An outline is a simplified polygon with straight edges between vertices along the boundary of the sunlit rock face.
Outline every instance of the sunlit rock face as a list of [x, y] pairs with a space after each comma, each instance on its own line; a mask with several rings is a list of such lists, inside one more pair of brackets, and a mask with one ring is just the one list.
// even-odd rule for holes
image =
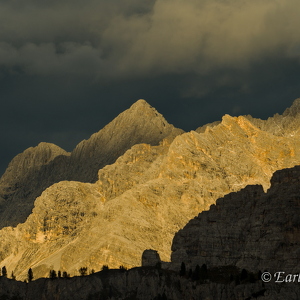
[[[271, 124], [265, 131], [262, 125], [264, 121], [257, 121], [261, 126], [255, 125], [255, 119], [242, 116], [238, 117], [224, 116], [221, 122], [212, 124], [187, 133], [168, 124], [159, 113], [144, 101], [140, 100], [90, 139], [79, 144], [71, 155], [63, 152], [57, 156], [64, 161], [62, 174], [72, 174], [67, 181], [62, 178], [42, 191], [40, 196], [36, 198], [32, 212], [24, 223], [0, 230], [1, 244], [1, 266], [5, 265], [10, 271], [14, 270], [18, 278], [25, 278], [30, 266], [37, 277], [49, 275], [49, 269], [65, 271], [76, 276], [80, 267], [86, 266], [90, 269], [100, 270], [103, 264], [118, 268], [121, 264], [126, 267], [141, 265], [141, 255], [145, 249], [157, 249], [162, 261], [170, 261], [171, 245], [175, 233], [200, 212], [207, 209], [219, 198], [231, 192], [236, 192], [248, 185], [260, 184], [265, 192], [270, 186], [270, 178], [276, 170], [300, 164], [300, 141], [298, 133], [277, 134], [276, 128], [285, 122], [286, 118], [290, 118], [289, 124], [297, 124], [298, 114], [290, 114], [279, 118], [281, 123], [276, 122], [273, 134]], [[100, 153], [113, 160], [104, 166]], [[89, 183], [83, 177], [91, 179], [96, 169], [97, 181]], [[6, 201], [3, 207], [8, 211], [18, 214], [14, 207], [9, 208]], [[111, 158], [108, 149], [112, 150]]]
[[193, 219], [181, 230], [174, 237], [172, 248], [172, 260], [173, 268], [178, 268], [183, 261], [188, 267], [205, 264], [209, 267], [232, 265], [252, 271], [267, 270], [272, 273], [281, 271], [287, 273], [297, 273], [300, 267], [299, 261], [300, 257], [299, 247], [300, 243], [300, 190], [299, 186], [300, 180], [300, 166], [292, 168], [276, 171], [272, 177], [270, 189], [265, 193], [261, 185], [249, 186], [238, 192], [231, 193], [217, 200], [216, 205], [211, 205], [210, 210], [201, 213]]
[[19, 223], [24, 222], [31, 212], [36, 198], [41, 195], [42, 191], [53, 184], [63, 180], [72, 180], [91, 183], [96, 181], [98, 170], [104, 167], [105, 165], [114, 163], [118, 157], [123, 154], [135, 144], [144, 143], [151, 145], [157, 145], [164, 139], [168, 139], [172, 140], [176, 135], [183, 133], [183, 130], [176, 128], [167, 122], [160, 113], [159, 113], [144, 100], [139, 100], [128, 109], [122, 113], [100, 131], [94, 134], [87, 140], [81, 141], [73, 151], [69, 153], [53, 144], [47, 143], [41, 143], [36, 147], [31, 147], [15, 157], [9, 165], [5, 173], [0, 180], [0, 228], [7, 226], [15, 226]]

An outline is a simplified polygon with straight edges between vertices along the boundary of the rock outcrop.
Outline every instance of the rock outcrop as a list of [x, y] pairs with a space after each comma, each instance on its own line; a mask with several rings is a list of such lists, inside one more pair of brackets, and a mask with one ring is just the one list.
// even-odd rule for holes
[[141, 265], [144, 267], [151, 267], [160, 266], [158, 265], [162, 263], [161, 262], [160, 257], [157, 251], [156, 250], [148, 249], [144, 251], [142, 255], [142, 261]]
[[[77, 276], [79, 267], [86, 266], [97, 271], [101, 269], [102, 265], [131, 267], [140, 265], [142, 252], [146, 249], [156, 249], [163, 261], [170, 261], [171, 245], [175, 233], [200, 212], [207, 209], [219, 198], [231, 192], [236, 192], [248, 185], [260, 184], [265, 192], [270, 186], [270, 178], [275, 171], [283, 168], [292, 167], [300, 163], [300, 140], [297, 134], [278, 135], [272, 133], [271, 127], [267, 130], [260, 129], [243, 116], [238, 117], [224, 116], [221, 123], [215, 123], [199, 130], [186, 133], [164, 123], [161, 116], [144, 101], [140, 101], [131, 107], [132, 124], [144, 107], [150, 124], [125, 128], [123, 135], [119, 134], [123, 150], [113, 150], [117, 140], [107, 147], [117, 155], [127, 147], [131, 147], [113, 163], [102, 167], [98, 172], [98, 180], [93, 183], [74, 181], [61, 181], [50, 186], [36, 199], [32, 213], [22, 225], [1, 229], [0, 266], [4, 265], [20, 279], [25, 279], [28, 269], [32, 268], [36, 277], [48, 276], [49, 269], [65, 271]], [[92, 168], [92, 157], [101, 159], [99, 152], [94, 149], [97, 145], [102, 149], [101, 139], [96, 135], [84, 142], [69, 156], [65, 153], [63, 157], [70, 161], [87, 161], [86, 176]], [[114, 130], [127, 124], [124, 117], [119, 117], [98, 136], [113, 137]], [[69, 166], [76, 177], [81, 167], [77, 169]], [[160, 129], [165, 127], [166, 131], [160, 134]], [[153, 140], [158, 133], [163, 136]], [[123, 138], [126, 134], [130, 142]], [[290, 118], [298, 119], [296, 114]], [[140, 142], [144, 138], [148, 143]]]
[[300, 267], [300, 253], [299, 249], [300, 243], [300, 187], [300, 166], [289, 169], [285, 169], [275, 172], [271, 180], [271, 188], [265, 193], [261, 185], [249, 186], [236, 193], [231, 193], [217, 200], [216, 204], [211, 206], [209, 210], [201, 213], [193, 219], [181, 230], [175, 235], [172, 246], [172, 264], [175, 269], [183, 262], [189, 267], [205, 264], [209, 267], [232, 265], [252, 271], [267, 270], [273, 274], [280, 271], [290, 274], [298, 274]]

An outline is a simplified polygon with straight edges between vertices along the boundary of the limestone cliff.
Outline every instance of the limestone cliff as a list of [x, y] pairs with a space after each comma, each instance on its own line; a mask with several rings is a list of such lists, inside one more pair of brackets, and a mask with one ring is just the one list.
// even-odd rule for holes
[[72, 152], [68, 153], [54, 144], [45, 143], [41, 143], [36, 147], [28, 149], [14, 158], [9, 165], [5, 173], [0, 180], [0, 228], [7, 226], [15, 226], [19, 223], [24, 222], [31, 212], [36, 197], [40, 196], [43, 190], [55, 183], [65, 180], [74, 180], [84, 182], [96, 182], [98, 170], [109, 164], [113, 163], [116, 159], [135, 144], [144, 143], [151, 145], [157, 145], [164, 139], [172, 140], [177, 135], [183, 133], [183, 130], [178, 129], [171, 125], [152, 107], [144, 100], [139, 100], [127, 110], [122, 113], [100, 131], [94, 134], [87, 140], [80, 142]]
[[187, 268], [199, 265], [205, 264], [209, 267], [232, 265], [252, 271], [267, 270], [272, 273], [280, 271], [290, 274], [297, 273], [300, 269], [300, 254], [299, 250], [300, 242], [300, 190], [299, 186], [300, 180], [300, 166], [289, 169], [285, 169], [275, 172], [271, 180], [271, 188], [265, 193], [262, 186], [256, 185], [247, 187], [238, 192], [231, 193], [217, 200], [216, 205], [212, 205], [209, 210], [201, 213], [193, 219], [181, 230], [175, 235], [172, 246], [172, 263], [174, 269], [178, 268], [182, 262], [186, 263]]

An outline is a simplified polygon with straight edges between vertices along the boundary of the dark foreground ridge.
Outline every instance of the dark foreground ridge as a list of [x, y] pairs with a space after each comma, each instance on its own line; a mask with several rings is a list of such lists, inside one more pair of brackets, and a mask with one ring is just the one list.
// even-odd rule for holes
[[299, 248], [300, 240], [300, 165], [293, 168], [276, 171], [271, 179], [271, 186], [265, 194], [261, 185], [248, 186], [238, 192], [233, 192], [217, 200], [216, 205], [211, 205], [210, 210], [201, 213], [193, 219], [181, 230], [175, 234], [172, 247], [172, 262], [179, 264], [183, 261], [189, 266], [199, 265], [216, 266], [233, 265], [253, 271], [268, 269], [272, 274], [279, 271], [297, 274], [300, 270], [300, 253]]
[[85, 299], [89, 300], [110, 299], [117, 299], [132, 300], [136, 299], [145, 300], [163, 300], [170, 299], [174, 300], [191, 299], [217, 299], [222, 300], [237, 299], [278, 299], [272, 297], [278, 295], [282, 296], [286, 299], [299, 299], [290, 295], [292, 290], [295, 294], [293, 295], [299, 295], [299, 288], [294, 286], [292, 289], [286, 285], [279, 285], [277, 286], [273, 283], [264, 284], [260, 279], [260, 273], [251, 273], [244, 269], [241, 270], [233, 266], [206, 269], [205, 266], [200, 267], [198, 266], [192, 271], [182, 274], [182, 269], [178, 272], [162, 269], [158, 266], [155, 267], [141, 267], [128, 270], [107, 270], [99, 272], [86, 276], [67, 278], [46, 279], [42, 278], [29, 283], [20, 282], [5, 278], [0, 278], [0, 299], [15, 300], [43, 299], [70, 300]]

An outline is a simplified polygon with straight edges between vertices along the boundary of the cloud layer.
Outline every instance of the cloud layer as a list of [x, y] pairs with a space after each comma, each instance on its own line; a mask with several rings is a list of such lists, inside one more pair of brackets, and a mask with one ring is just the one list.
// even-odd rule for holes
[[300, 2], [296, 0], [264, 0], [242, 1], [233, 0], [223, 1], [219, 0], [207, 1], [191, 0], [187, 1], [177, 0], [138, 1], [100, 1], [88, 0], [83, 2], [63, 0], [50, 2], [28, 1], [20, 5], [20, 1], [0, 1], [0, 8], [0, 42], [0, 65], [10, 70], [18, 70], [26, 73], [43, 75], [54, 74], [72, 74], [79, 76], [89, 73], [95, 79], [104, 77], [115, 78], [126, 76], [141, 76], [163, 74], [168, 72], [206, 74], [222, 68], [248, 68], [253, 63], [273, 55], [279, 55], [298, 59], [300, 54]]

